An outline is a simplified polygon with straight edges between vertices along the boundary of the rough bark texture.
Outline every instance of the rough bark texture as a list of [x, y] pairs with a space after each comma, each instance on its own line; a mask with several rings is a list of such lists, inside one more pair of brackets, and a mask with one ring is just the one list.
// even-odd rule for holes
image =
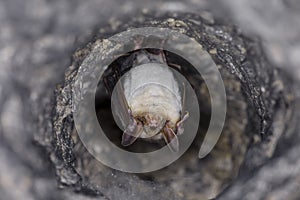
[[[257, 1], [217, 1], [203, 2], [163, 2], [154, 1], [150, 3], [107, 1], [88, 1], [84, 3], [73, 1], [45, 1], [32, 0], [26, 1], [0, 1], [1, 32], [0, 37], [1, 48], [0, 83], [0, 150], [0, 189], [1, 199], [119, 199], [203, 199], [214, 196], [226, 188], [216, 199], [299, 199], [299, 133], [298, 129], [299, 91], [298, 84], [288, 72], [292, 69], [299, 71], [299, 31], [299, 8], [295, 2], [290, 0], [269, 3]], [[158, 9], [158, 13], [168, 10], [197, 11], [208, 8], [218, 17], [238, 23], [248, 35], [257, 33], [262, 39], [264, 51], [269, 59], [264, 55], [259, 41], [245, 36], [236, 28], [213, 18], [206, 12], [199, 12], [201, 18], [194, 16], [200, 24], [195, 24], [188, 15], [168, 16], [179, 20], [171, 24], [163, 19], [156, 18], [156, 25], [185, 30], [188, 35], [197, 39], [212, 56], [220, 68], [227, 91], [229, 110], [223, 134], [217, 146], [208, 158], [198, 162], [196, 156], [197, 144], [181, 159], [167, 169], [143, 176], [123, 173], [109, 169], [94, 161], [81, 144], [74, 130], [70, 107], [72, 82], [78, 67], [90, 48], [85, 45], [96, 34], [96, 38], [104, 38], [127, 27], [125, 23], [115, 27], [118, 23], [117, 17], [133, 16], [134, 11], [142, 7]], [[82, 48], [74, 54], [73, 62], [64, 74], [74, 50], [78, 47]], [[181, 176], [171, 178], [165, 174], [178, 174], [181, 168]], [[280, 21], [273, 25], [270, 20], [279, 16]], [[288, 33], [285, 29], [284, 24], [290, 24]], [[108, 21], [110, 26], [101, 26]], [[136, 26], [142, 22], [131, 22]], [[151, 20], [142, 24], [153, 23]], [[89, 32], [96, 29], [96, 33]], [[238, 179], [232, 180], [236, 175]], [[135, 20], [130, 17], [129, 21]]]

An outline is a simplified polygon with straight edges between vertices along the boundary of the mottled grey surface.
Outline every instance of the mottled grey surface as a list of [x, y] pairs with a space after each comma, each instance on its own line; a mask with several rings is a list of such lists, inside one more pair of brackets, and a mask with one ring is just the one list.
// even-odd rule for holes
[[[70, 62], [70, 57], [79, 44], [84, 43], [94, 28], [108, 21], [112, 17], [117, 18], [124, 15], [129, 16], [142, 8], [152, 8], [172, 11], [181, 10], [197, 12], [201, 9], [211, 10], [215, 15], [239, 25], [246, 34], [254, 34], [261, 37], [266, 51], [271, 61], [287, 71], [293, 70], [295, 76], [300, 77], [300, 11], [299, 0], [276, 0], [264, 1], [230, 0], [196, 1], [192, 0], [185, 2], [151, 1], [143, 2], [137, 0], [133, 1], [91, 0], [83, 1], [51, 0], [0, 0], [0, 150], [0, 199], [93, 199], [95, 198], [75, 193], [68, 189], [61, 190], [57, 189], [54, 171], [45, 152], [35, 144], [33, 138], [36, 133], [37, 115], [41, 110], [41, 95], [47, 90], [51, 94], [55, 85], [63, 79], [63, 74]], [[272, 160], [259, 170], [250, 179], [241, 177], [235, 185], [226, 191], [224, 199], [295, 199], [300, 196], [298, 192], [299, 184], [293, 177], [299, 177], [299, 149], [295, 145], [300, 143], [297, 131], [286, 136]], [[299, 90], [295, 89], [295, 93], [299, 94]]]

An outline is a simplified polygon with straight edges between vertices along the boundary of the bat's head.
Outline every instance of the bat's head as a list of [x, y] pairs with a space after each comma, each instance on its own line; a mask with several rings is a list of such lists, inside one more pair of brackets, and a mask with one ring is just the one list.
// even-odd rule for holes
[[161, 113], [149, 112], [148, 113], [144, 113], [140, 118], [143, 124], [143, 128], [145, 132], [147, 135], [147, 137], [151, 137], [157, 134], [161, 131], [165, 124], [167, 120], [165, 116], [161, 115]]

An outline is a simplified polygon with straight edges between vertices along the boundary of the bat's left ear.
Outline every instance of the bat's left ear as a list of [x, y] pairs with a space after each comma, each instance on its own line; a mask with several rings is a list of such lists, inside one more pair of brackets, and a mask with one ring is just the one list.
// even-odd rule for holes
[[177, 137], [173, 130], [166, 125], [165, 125], [163, 129], [163, 137], [168, 146], [171, 150], [171, 151], [176, 152], [180, 151], [179, 150], [179, 142]]
[[128, 146], [135, 142], [135, 141], [141, 134], [143, 130], [143, 127], [141, 123], [139, 123], [133, 118], [130, 122], [129, 124], [124, 131], [122, 137], [122, 145], [124, 146]]

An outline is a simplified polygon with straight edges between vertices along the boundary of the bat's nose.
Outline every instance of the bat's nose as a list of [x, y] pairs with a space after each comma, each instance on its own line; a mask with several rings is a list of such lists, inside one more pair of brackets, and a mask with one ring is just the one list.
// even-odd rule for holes
[[151, 120], [149, 124], [150, 127], [156, 127], [158, 123], [157, 122], [156, 120]]

